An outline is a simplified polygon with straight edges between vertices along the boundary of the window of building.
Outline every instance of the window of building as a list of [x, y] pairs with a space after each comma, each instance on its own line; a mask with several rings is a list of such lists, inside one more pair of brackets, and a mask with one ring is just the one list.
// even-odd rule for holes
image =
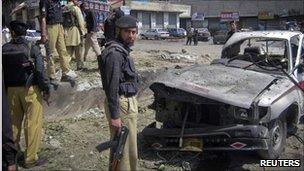
[[169, 25], [172, 26], [176, 26], [177, 22], [176, 13], [169, 13]]

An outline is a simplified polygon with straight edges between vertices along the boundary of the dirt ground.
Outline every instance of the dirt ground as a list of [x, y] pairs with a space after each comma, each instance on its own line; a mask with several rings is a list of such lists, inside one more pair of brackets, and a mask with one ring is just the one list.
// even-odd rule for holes
[[[142, 139], [141, 132], [144, 127], [154, 121], [154, 111], [147, 107], [153, 102], [152, 92], [148, 88], [151, 81], [167, 68], [174, 67], [181, 67], [198, 63], [210, 63], [211, 60], [220, 57], [221, 45], [211, 45], [211, 42], [199, 42], [199, 46], [186, 46], [184, 41], [167, 41], [139, 40], [133, 49], [132, 55], [141, 78], [141, 88], [138, 97], [139, 106], [138, 125], [139, 170], [275, 170], [303, 170], [304, 158], [303, 145], [294, 136], [288, 137], [286, 149], [282, 157], [284, 159], [301, 159], [302, 163], [300, 168], [263, 168], [259, 167], [260, 158], [254, 153], [242, 153], [238, 152], [223, 154], [204, 153], [156, 152], [147, 147]], [[44, 104], [45, 110], [42, 147], [40, 154], [48, 158], [48, 163], [42, 166], [30, 170], [108, 170], [109, 150], [99, 154], [94, 146], [109, 139], [109, 128], [105, 117], [103, 108], [104, 92], [102, 91], [100, 77], [97, 68], [96, 58], [92, 52], [86, 64], [89, 68], [89, 72], [77, 72], [79, 76], [76, 88], [71, 88], [69, 84], [61, 84], [59, 88], [53, 92], [50, 106]], [[303, 138], [304, 136], [304, 125], [299, 125], [298, 135]], [[75, 61], [72, 66], [75, 67]]]

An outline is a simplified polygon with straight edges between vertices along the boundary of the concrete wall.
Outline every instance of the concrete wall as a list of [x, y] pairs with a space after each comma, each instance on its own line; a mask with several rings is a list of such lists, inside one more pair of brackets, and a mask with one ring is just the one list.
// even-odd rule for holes
[[180, 19], [178, 15], [176, 17], [176, 28], [180, 28]]
[[139, 11], [137, 14], [138, 23], [138, 27], [141, 28], [142, 28], [142, 12]]
[[151, 15], [151, 27], [154, 28], [156, 27], [156, 14], [154, 11]]

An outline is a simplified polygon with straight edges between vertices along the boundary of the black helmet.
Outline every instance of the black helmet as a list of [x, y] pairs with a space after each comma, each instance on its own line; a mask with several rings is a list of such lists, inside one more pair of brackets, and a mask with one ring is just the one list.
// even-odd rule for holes
[[15, 32], [17, 36], [22, 36], [26, 35], [26, 30], [29, 28], [28, 25], [22, 22], [15, 20], [13, 21], [12, 21], [9, 23], [10, 27], [11, 30]]
[[128, 15], [124, 16], [123, 16], [117, 20], [115, 24], [116, 24], [116, 27], [121, 28], [138, 28], [137, 21], [137, 19], [132, 16]]

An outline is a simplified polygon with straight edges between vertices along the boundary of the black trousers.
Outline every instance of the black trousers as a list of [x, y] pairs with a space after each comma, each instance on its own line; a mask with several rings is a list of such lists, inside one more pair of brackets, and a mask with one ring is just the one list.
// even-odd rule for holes
[[192, 41], [192, 37], [191, 36], [187, 36], [187, 40], [186, 45], [189, 45], [187, 44], [191, 45]]

